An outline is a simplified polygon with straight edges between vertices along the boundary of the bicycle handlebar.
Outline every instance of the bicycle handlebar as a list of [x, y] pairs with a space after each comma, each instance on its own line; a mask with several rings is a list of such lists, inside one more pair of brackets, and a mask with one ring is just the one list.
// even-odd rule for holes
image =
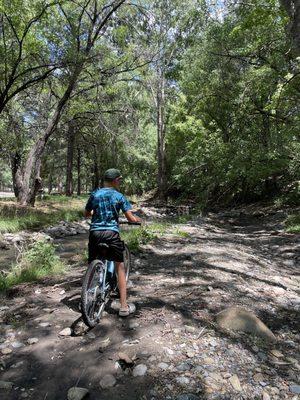
[[[137, 225], [139, 226], [143, 224], [141, 222], [137, 222], [123, 221], [118, 221], [118, 224], [121, 225]], [[88, 219], [86, 224], [91, 225], [91, 223]]]
[[137, 222], [123, 221], [119, 221], [119, 224], [123, 224], [124, 226], [124, 224], [129, 225], [139, 225], [143, 224], [141, 222]]

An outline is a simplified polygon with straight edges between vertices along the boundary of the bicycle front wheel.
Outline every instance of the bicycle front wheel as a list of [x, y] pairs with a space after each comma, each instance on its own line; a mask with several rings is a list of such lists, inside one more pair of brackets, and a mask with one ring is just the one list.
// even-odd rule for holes
[[81, 297], [81, 310], [84, 323], [89, 327], [93, 328], [99, 321], [104, 310], [105, 304], [106, 293], [102, 292], [105, 290], [104, 287], [103, 282], [105, 274], [105, 264], [100, 260], [94, 260], [89, 266], [84, 277], [83, 281]]

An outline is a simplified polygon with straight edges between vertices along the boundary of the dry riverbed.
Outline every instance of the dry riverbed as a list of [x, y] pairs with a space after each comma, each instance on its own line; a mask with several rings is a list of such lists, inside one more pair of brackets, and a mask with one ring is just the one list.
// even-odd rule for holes
[[[80, 260], [87, 243], [87, 233], [59, 239], [60, 253], [72, 266], [66, 277], [48, 279], [38, 284], [25, 284], [11, 291], [10, 296], [1, 299], [0, 316], [1, 341], [0, 345], [1, 359], [0, 399], [62, 400], [67, 398], [69, 389], [73, 387], [85, 388], [86, 391], [74, 390], [69, 392], [69, 398], [80, 399], [88, 391], [90, 400], [135, 399], [147, 400], [246, 399], [298, 399], [300, 392], [299, 332], [300, 306], [299, 236], [282, 232], [283, 214], [243, 213], [237, 212], [211, 214], [177, 226], [181, 233], [171, 232], [143, 247], [142, 252], [134, 256], [129, 296], [137, 306], [137, 313], [128, 319], [119, 319], [117, 313], [118, 303], [116, 299], [107, 307], [104, 318], [96, 328], [87, 332], [80, 320], [79, 304], [81, 280], [85, 267]], [[219, 312], [232, 306], [239, 306], [256, 314], [272, 331], [278, 341], [269, 342], [251, 334], [219, 329], [215, 316]]]

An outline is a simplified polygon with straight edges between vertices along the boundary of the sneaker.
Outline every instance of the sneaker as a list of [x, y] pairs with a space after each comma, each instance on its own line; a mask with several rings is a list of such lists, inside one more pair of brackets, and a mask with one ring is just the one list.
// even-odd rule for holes
[[128, 316], [136, 311], [136, 308], [134, 304], [133, 303], [129, 303], [126, 308], [120, 308], [119, 311], [119, 316], [124, 317]]

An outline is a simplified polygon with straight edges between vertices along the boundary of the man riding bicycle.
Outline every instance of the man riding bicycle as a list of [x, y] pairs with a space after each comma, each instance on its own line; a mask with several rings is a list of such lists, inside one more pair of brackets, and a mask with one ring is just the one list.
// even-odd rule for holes
[[87, 261], [90, 263], [99, 257], [99, 244], [102, 243], [109, 245], [108, 253], [106, 257], [107, 259], [115, 262], [118, 280], [118, 286], [120, 294], [120, 305], [119, 315], [124, 317], [134, 312], [135, 308], [134, 304], [127, 304], [126, 275], [124, 265], [124, 243], [121, 239], [119, 233], [119, 226], [118, 222], [119, 216], [119, 212], [122, 211], [129, 222], [142, 222], [140, 218], [133, 215], [132, 211], [132, 206], [123, 194], [119, 192], [120, 185], [122, 178], [120, 170], [113, 168], [107, 170], [104, 175], [104, 188], [99, 188], [92, 192], [85, 208], [85, 218], [92, 217], [90, 229], [88, 249], [89, 256]]

